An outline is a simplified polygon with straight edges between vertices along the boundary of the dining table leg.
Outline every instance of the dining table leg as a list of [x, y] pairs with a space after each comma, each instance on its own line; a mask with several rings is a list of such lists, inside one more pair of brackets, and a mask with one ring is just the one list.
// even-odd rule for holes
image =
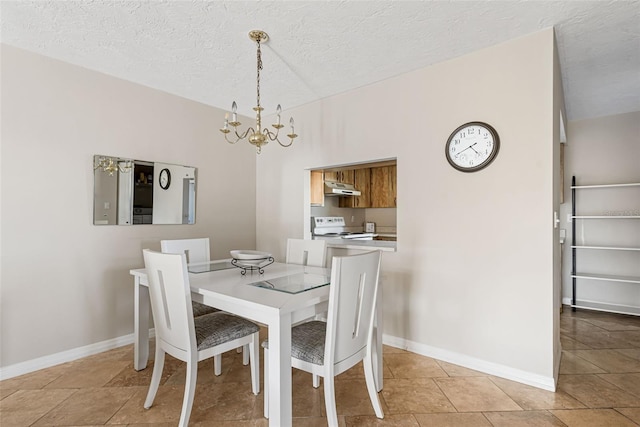
[[140, 280], [139, 276], [135, 276], [134, 297], [134, 369], [138, 371], [146, 368], [148, 362], [149, 352], [150, 301], [149, 294], [149, 288], [140, 284]]
[[273, 321], [268, 323], [269, 356], [268, 360], [269, 378], [268, 384], [269, 390], [269, 426], [290, 427], [292, 424], [292, 389], [291, 356], [291, 313], [283, 313], [274, 316]]

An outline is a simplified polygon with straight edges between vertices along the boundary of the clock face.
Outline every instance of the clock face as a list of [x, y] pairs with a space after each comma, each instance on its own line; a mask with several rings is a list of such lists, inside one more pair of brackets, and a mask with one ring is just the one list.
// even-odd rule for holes
[[480, 170], [487, 166], [493, 161], [499, 150], [499, 138], [497, 133], [494, 128], [485, 123], [479, 122], [470, 122], [459, 127], [452, 133], [447, 142], [445, 149], [446, 158], [453, 167], [464, 172], [472, 172]]
[[168, 189], [170, 185], [171, 179], [170, 171], [166, 168], [161, 170], [159, 177], [159, 184], [162, 189]]

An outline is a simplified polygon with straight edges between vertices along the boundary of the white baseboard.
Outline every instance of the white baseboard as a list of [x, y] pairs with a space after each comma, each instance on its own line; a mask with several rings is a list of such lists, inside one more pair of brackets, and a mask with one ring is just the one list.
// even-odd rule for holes
[[552, 377], [547, 377], [479, 359], [442, 349], [383, 334], [383, 343], [394, 347], [407, 350], [411, 352], [443, 361], [481, 372], [507, 379], [549, 391], [555, 391], [556, 387], [556, 380]]
[[[629, 315], [640, 316], [640, 306], [632, 306], [623, 304], [607, 303], [589, 300], [577, 300], [577, 307], [590, 310], [608, 312]], [[565, 305], [572, 306], [572, 298], [563, 298], [561, 302]]]
[[[54, 366], [86, 357], [126, 345], [134, 343], [134, 334], [127, 335], [104, 341], [38, 358], [0, 368], [0, 380], [4, 380]], [[154, 337], [156, 332], [151, 328], [149, 336]]]
[[[556, 382], [554, 378], [546, 377], [512, 368], [438, 348], [383, 334], [383, 343], [390, 346], [407, 350], [425, 356], [455, 364], [460, 366], [551, 391], [555, 391]], [[93, 355], [126, 345], [132, 344], [134, 340], [133, 334], [124, 336], [77, 348], [0, 368], [0, 381], [32, 372]], [[150, 332], [150, 337], [155, 336], [153, 328]]]

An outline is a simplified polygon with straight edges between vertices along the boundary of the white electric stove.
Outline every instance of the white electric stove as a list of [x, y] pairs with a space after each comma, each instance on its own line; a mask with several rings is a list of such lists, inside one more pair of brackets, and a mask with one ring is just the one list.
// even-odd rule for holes
[[360, 231], [347, 231], [346, 223], [343, 217], [311, 217], [311, 228], [313, 239], [340, 239], [363, 240], [371, 240], [378, 235], [377, 234]]

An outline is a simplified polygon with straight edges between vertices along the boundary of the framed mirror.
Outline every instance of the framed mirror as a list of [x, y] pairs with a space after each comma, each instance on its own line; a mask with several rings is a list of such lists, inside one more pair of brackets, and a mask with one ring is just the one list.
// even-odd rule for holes
[[94, 208], [93, 225], [178, 224], [195, 224], [196, 172], [195, 167], [122, 158], [113, 156], [94, 155]]

